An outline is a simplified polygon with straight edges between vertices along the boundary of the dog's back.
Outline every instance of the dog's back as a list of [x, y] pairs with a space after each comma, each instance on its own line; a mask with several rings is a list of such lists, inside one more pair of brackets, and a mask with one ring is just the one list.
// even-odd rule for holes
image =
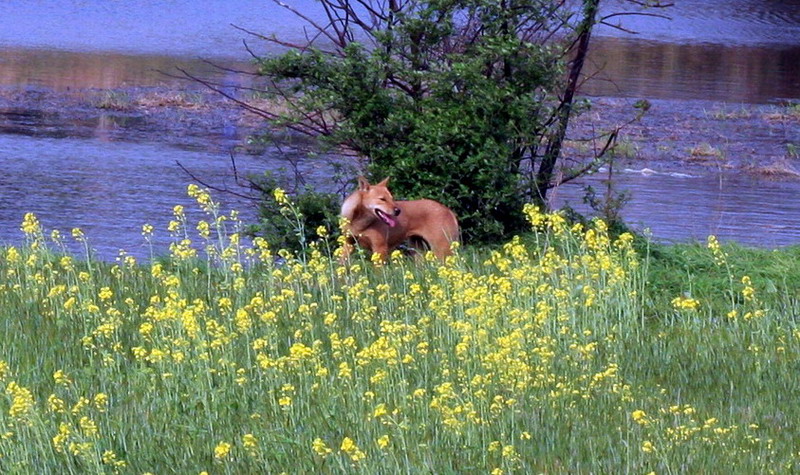
[[426, 199], [408, 201], [396, 201], [397, 206], [401, 209], [401, 215], [406, 214], [407, 229], [406, 233], [409, 237], [418, 236], [427, 241], [436, 254], [449, 255], [450, 243], [459, 240], [459, 226], [455, 213], [447, 207], [437, 201]]

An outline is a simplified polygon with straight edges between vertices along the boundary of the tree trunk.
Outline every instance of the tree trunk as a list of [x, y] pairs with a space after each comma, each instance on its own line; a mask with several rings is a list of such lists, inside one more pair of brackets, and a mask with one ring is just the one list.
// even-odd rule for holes
[[555, 167], [559, 157], [571, 115], [574, 96], [578, 86], [581, 71], [588, 51], [591, 35], [599, 5], [600, 0], [583, 0], [583, 6], [584, 16], [578, 28], [578, 37], [576, 53], [571, 65], [567, 85], [563, 99], [556, 113], [556, 122], [553, 130], [548, 137], [546, 149], [535, 178], [536, 194], [535, 198], [542, 204], [546, 203], [546, 195], [551, 185]]

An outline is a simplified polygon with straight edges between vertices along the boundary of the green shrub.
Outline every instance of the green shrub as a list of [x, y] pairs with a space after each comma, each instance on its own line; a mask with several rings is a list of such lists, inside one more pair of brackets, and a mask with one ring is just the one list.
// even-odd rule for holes
[[297, 252], [304, 251], [309, 243], [320, 238], [318, 230], [320, 226], [325, 227], [325, 238], [332, 248], [339, 233], [339, 210], [340, 198], [336, 193], [318, 192], [308, 187], [293, 195], [291, 208], [276, 201], [274, 193], [279, 187], [278, 180], [268, 173], [252, 179], [254, 186], [261, 191], [258, 223], [249, 227], [249, 234], [262, 237], [273, 247]]
[[537, 0], [520, 0], [512, 2], [438, 1], [429, 0], [398, 5], [369, 4], [376, 12], [365, 24], [362, 10], [325, 1], [331, 27], [312, 25], [331, 44], [299, 46], [282, 55], [259, 59], [259, 70], [276, 88], [271, 98], [283, 107], [261, 108], [260, 113], [275, 124], [319, 138], [327, 146], [343, 147], [367, 158], [365, 174], [375, 181], [391, 175], [391, 191], [400, 199], [432, 198], [444, 203], [458, 214], [466, 242], [497, 241], [523, 231], [525, 224], [520, 210], [525, 202], [541, 202], [556, 173], [555, 164], [568, 117], [575, 111], [571, 104], [575, 83], [565, 86], [565, 60], [570, 54], [576, 36], [587, 36], [594, 22], [597, 1], [586, 1], [581, 14], [564, 10], [563, 6]]

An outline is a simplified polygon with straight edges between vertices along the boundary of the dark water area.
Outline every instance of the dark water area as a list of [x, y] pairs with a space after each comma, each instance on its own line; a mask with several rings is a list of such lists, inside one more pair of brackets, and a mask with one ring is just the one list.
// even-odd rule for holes
[[[162, 233], [155, 238], [163, 253], [167, 243], [166, 224], [176, 203], [194, 209], [184, 190], [193, 180], [174, 163], [177, 159], [212, 183], [230, 184], [231, 172], [224, 129], [205, 144], [193, 137], [194, 147], [177, 146], [151, 129], [139, 134], [136, 122], [147, 118], [111, 112], [84, 126], [64, 122], [68, 114], [56, 113], [60, 105], [49, 103], [48, 94], [154, 87], [188, 91], [199, 86], [169, 76], [180, 69], [227, 84], [242, 79], [211, 66], [206, 59], [230, 68], [250, 68], [250, 57], [243, 43], [260, 54], [275, 51], [267, 44], [231, 25], [300, 42], [305, 36], [300, 19], [266, 0], [140, 0], [132, 3], [95, 0], [3, 0], [0, 5], [0, 125], [12, 123], [0, 131], [0, 244], [21, 242], [20, 223], [25, 212], [36, 212], [45, 227], [68, 233], [72, 227], [83, 228], [100, 257], [112, 260], [120, 248], [144, 258], [149, 252], [140, 234], [142, 224], [151, 223]], [[635, 35], [606, 26], [597, 27], [584, 73], [592, 76], [581, 91], [588, 95], [654, 99], [681, 123], [686, 101], [717, 101], [735, 108], [740, 104], [782, 104], [800, 101], [800, 0], [680, 0], [669, 10], [649, 12], [670, 15], [671, 20], [650, 16], [620, 16], [624, 29], [638, 31]], [[650, 228], [656, 238], [668, 240], [703, 239], [709, 233], [748, 244], [772, 246], [800, 243], [800, 182], [788, 180], [770, 181], [723, 170], [685, 172], [679, 162], [672, 168], [663, 165], [656, 173], [642, 173], [638, 165], [619, 175], [620, 187], [634, 193], [623, 214], [634, 226]], [[241, 170], [257, 172], [283, 165], [268, 153], [240, 158]], [[563, 186], [556, 193], [556, 202], [580, 203], [581, 183]], [[800, 144], [794, 125], [773, 138], [781, 149]], [[2, 108], [4, 98], [24, 93], [36, 98], [25, 108]], [[286, 1], [313, 17], [318, 4], [312, 0]], [[253, 217], [251, 204], [230, 198], [227, 204]], [[604, 14], [620, 10], [622, 1], [605, 1]], [[584, 182], [597, 184], [597, 177]]]

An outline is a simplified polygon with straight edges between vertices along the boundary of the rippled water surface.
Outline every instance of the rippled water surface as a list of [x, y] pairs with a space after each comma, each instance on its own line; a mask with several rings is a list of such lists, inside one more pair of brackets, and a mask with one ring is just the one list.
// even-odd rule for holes
[[[697, 43], [720, 44], [731, 46], [775, 45], [797, 45], [800, 37], [800, 0], [677, 0], [669, 2], [674, 6], [664, 9], [653, 8], [638, 10], [650, 15], [618, 17], [608, 22], [615, 26], [621, 17], [621, 25], [628, 30], [636, 31], [641, 38], [674, 43]], [[604, 13], [610, 13], [631, 9], [621, 0], [612, 0], [601, 3]], [[600, 26], [599, 34], [619, 36], [610, 26]], [[666, 21], [653, 15], [665, 15], [673, 21]]]
[[[771, 247], [800, 244], [800, 187], [797, 182], [756, 180], [751, 177], [721, 172], [654, 172], [648, 169], [627, 169], [615, 175], [616, 191], [629, 191], [633, 199], [623, 207], [622, 217], [635, 229], [642, 231], [648, 228], [656, 240], [665, 242], [693, 240], [704, 242], [708, 235], [713, 234], [724, 241], [733, 241], [754, 246]], [[604, 189], [601, 177], [592, 177], [555, 191], [553, 198], [556, 205], [569, 204], [579, 210], [588, 211], [582, 200], [585, 186], [590, 185], [600, 192]]]
[[[0, 46], [81, 51], [99, 51], [190, 56], [196, 55], [229, 56], [241, 48], [241, 41], [249, 36], [233, 29], [231, 25], [266, 34], [278, 33], [284, 38], [295, 40], [303, 38], [302, 23], [293, 15], [268, 0], [168, 0], [109, 1], [105, 0], [5, 0], [0, 3], [0, 16], [4, 20], [0, 35]], [[639, 38], [675, 43], [710, 43], [734, 46], [771, 45], [797, 45], [800, 34], [800, 0], [679, 0], [669, 9], [647, 9], [644, 13], [666, 15], [673, 20], [669, 21], [653, 16], [627, 16], [614, 18], [609, 22], [636, 32]], [[285, 2], [313, 18], [321, 18], [319, 6], [314, 0], [286, 0]], [[604, 13], [637, 11], [621, 0], [601, 1]], [[600, 36], [631, 36], [603, 25], [597, 30]]]
[[[164, 253], [170, 238], [166, 229], [175, 205], [185, 205], [190, 220], [207, 219], [186, 194], [186, 187], [193, 180], [177, 165], [177, 161], [197, 176], [221, 187], [232, 185], [232, 170], [229, 159], [222, 155], [168, 148], [161, 145], [98, 141], [90, 139], [54, 138], [36, 138], [20, 135], [0, 135], [0, 148], [5, 166], [0, 178], [0, 243], [19, 242], [22, 237], [19, 227], [25, 212], [35, 213], [47, 231], [57, 229], [68, 237], [73, 228], [82, 228], [100, 258], [113, 259], [121, 248], [138, 257], [148, 257], [150, 250], [140, 233], [142, 225], [148, 223], [158, 228], [153, 240], [155, 253]], [[252, 220], [254, 213], [251, 203], [218, 193], [214, 197], [243, 212], [243, 218]], [[266, 164], [246, 157], [237, 159], [237, 168], [243, 173], [260, 171]], [[70, 249], [80, 253], [80, 246], [71, 243]], [[38, 148], [32, 153], [32, 144]]]

